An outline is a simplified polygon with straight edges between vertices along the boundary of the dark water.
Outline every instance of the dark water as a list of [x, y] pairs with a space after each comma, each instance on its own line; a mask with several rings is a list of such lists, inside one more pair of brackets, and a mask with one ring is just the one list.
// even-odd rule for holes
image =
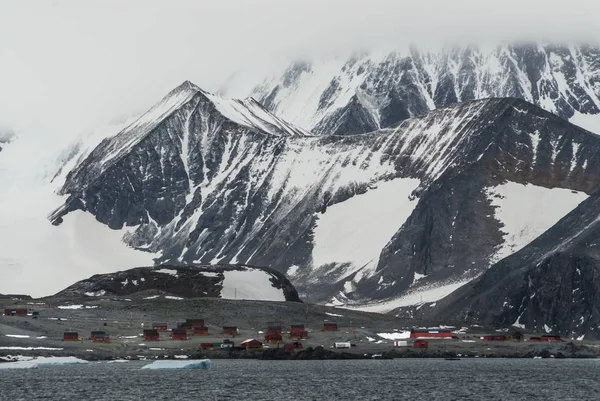
[[211, 371], [191, 370], [139, 370], [145, 363], [140, 362], [59, 366], [20, 370], [14, 369], [0, 370], [0, 400], [184, 400], [430, 400], [600, 400], [600, 360], [538, 360], [468, 359], [457, 361], [413, 359], [409, 360], [334, 361], [283, 361], [215, 360]]

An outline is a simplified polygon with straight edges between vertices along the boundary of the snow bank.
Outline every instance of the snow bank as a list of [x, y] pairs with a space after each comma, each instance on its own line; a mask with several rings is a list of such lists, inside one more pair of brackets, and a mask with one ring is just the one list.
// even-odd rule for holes
[[416, 205], [416, 201], [409, 200], [410, 193], [419, 185], [420, 181], [415, 179], [396, 179], [378, 183], [378, 187], [363, 194], [357, 195], [345, 201], [328, 207], [324, 214], [319, 214], [314, 233], [312, 258], [314, 267], [320, 266], [331, 263], [340, 263], [349, 262], [356, 267], [362, 267], [372, 260], [378, 258], [381, 251], [410, 215]]
[[83, 305], [62, 305], [57, 307], [60, 309], [82, 309], [83, 307]]
[[35, 359], [4, 363], [0, 364], [0, 369], [18, 369], [35, 368], [43, 366], [61, 365], [80, 364], [86, 364], [89, 362], [73, 357], [41, 357]]
[[410, 338], [410, 331], [399, 331], [401, 332], [387, 333], [377, 333], [378, 336], [388, 340], [395, 340], [406, 339]]
[[141, 369], [157, 370], [162, 369], [187, 369], [202, 370], [206, 370], [211, 368], [211, 360], [207, 359], [202, 360], [166, 360], [156, 361], [150, 364], [143, 366]]
[[260, 269], [245, 268], [248, 270], [240, 270], [226, 271], [223, 273], [224, 277], [221, 293], [221, 298], [226, 299], [237, 299], [241, 300], [245, 299], [254, 300], [277, 301], [285, 301], [285, 297], [282, 289], [275, 288], [271, 281], [272, 275]]
[[173, 276], [177, 276], [178, 274], [177, 270], [171, 269], [162, 268], [154, 271], [157, 273], [159, 273], [168, 274]]
[[507, 182], [500, 185], [486, 189], [486, 193], [490, 202], [495, 208], [494, 217], [503, 224], [504, 242], [493, 257], [492, 262], [496, 262], [513, 253], [517, 252], [547, 230], [587, 198], [587, 194], [560, 188], [547, 188], [529, 184], [525, 185], [512, 182]]

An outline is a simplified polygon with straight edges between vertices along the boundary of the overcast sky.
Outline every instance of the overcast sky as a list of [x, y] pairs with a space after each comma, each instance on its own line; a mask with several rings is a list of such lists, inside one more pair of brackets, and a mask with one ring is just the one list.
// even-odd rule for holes
[[404, 46], [407, 42], [478, 41], [492, 42], [521, 39], [542, 39], [554, 41], [588, 40], [596, 41], [600, 32], [597, 2], [589, 0], [506, 0], [490, 2], [481, 0], [342, 1], [322, 0], [288, 0], [108, 1], [55, 0], [51, 1], [3, 1], [0, 5], [0, 126], [11, 127], [22, 135], [35, 134], [48, 138], [68, 137], [91, 126], [144, 110], [186, 78], [209, 90], [215, 90], [235, 71], [244, 71], [249, 76], [258, 78], [296, 58], [325, 57], [371, 46]]

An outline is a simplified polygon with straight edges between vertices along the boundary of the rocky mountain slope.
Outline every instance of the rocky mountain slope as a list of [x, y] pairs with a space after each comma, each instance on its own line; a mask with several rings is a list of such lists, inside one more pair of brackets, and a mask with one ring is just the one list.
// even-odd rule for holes
[[280, 74], [268, 79], [252, 91], [251, 95], [277, 115], [318, 134], [348, 134], [363, 133], [390, 126], [404, 119], [459, 102], [492, 97], [516, 97], [537, 105], [566, 119], [571, 119], [578, 124], [585, 122], [588, 129], [600, 131], [600, 119], [591, 120], [585, 117], [600, 114], [600, 50], [597, 46], [538, 44], [499, 45], [491, 47], [475, 46], [450, 47], [428, 50], [412, 48], [385, 54], [356, 54], [348, 59], [308, 62], [296, 62]]
[[195, 298], [211, 297], [210, 298], [263, 300], [268, 301], [289, 301], [300, 302], [296, 289], [282, 274], [273, 270], [239, 265], [187, 266], [160, 265], [152, 267], [141, 267], [115, 273], [95, 275], [85, 280], [80, 281], [59, 292], [55, 296], [60, 297], [77, 298], [85, 296], [90, 297], [131, 295], [142, 291], [155, 290], [168, 294], [172, 297]]
[[396, 126], [361, 135], [314, 136], [269, 114], [253, 100], [235, 101], [211, 95], [186, 82], [128, 128], [102, 142], [88, 157], [69, 173], [60, 192], [67, 199], [50, 218], [58, 226], [75, 211], [91, 213], [99, 222], [124, 233], [124, 242], [138, 250], [152, 253], [157, 264], [242, 263], [269, 267], [289, 275], [299, 290], [313, 301], [366, 304], [376, 302], [373, 307], [384, 312], [402, 305], [407, 294], [440, 298], [481, 273], [493, 263], [526, 245], [584, 200], [598, 185], [600, 138], [520, 99], [493, 99], [465, 102], [402, 121]]
[[480, 322], [511, 325], [572, 338], [600, 339], [600, 248], [597, 240], [600, 235], [600, 193], [596, 192], [559, 222], [520, 251], [498, 262], [477, 280], [461, 288], [432, 308], [434, 316]]

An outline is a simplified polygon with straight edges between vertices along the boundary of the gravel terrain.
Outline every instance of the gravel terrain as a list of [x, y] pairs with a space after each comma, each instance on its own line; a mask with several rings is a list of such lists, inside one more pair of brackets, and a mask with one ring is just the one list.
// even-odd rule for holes
[[[219, 342], [228, 337], [220, 334], [222, 326], [238, 326], [239, 334], [232, 339], [236, 344], [250, 338], [262, 340], [269, 324], [280, 324], [287, 333], [291, 324], [304, 324], [310, 337], [302, 342], [305, 348], [322, 346], [326, 351], [333, 351], [334, 342], [350, 342], [357, 346], [349, 350], [339, 350], [355, 356], [409, 357], [478, 356], [530, 357], [537, 356], [592, 357], [598, 355], [598, 343], [577, 341], [552, 344], [507, 341], [503, 342], [481, 341], [478, 334], [501, 330], [511, 333], [514, 329], [499, 329], [476, 327], [464, 327], [454, 340], [429, 340], [429, 349], [423, 350], [406, 347], [395, 348], [390, 334], [399, 335], [417, 324], [413, 321], [405, 321], [390, 315], [363, 312], [292, 302], [243, 301], [205, 298], [185, 299], [170, 299], [168, 294], [146, 291], [127, 297], [98, 297], [68, 298], [53, 297], [31, 300], [3, 300], [3, 307], [26, 307], [39, 312], [39, 318], [0, 316], [0, 357], [19, 355], [72, 355], [88, 359], [142, 358], [162, 357], [173, 358], [177, 356], [222, 358], [227, 357], [275, 357], [273, 350], [263, 356], [259, 353], [239, 355], [223, 351], [199, 351], [201, 342]], [[189, 337], [188, 341], [173, 341], [168, 332], [162, 333], [159, 342], [145, 342], [141, 334], [144, 328], [151, 328], [152, 322], [167, 322], [170, 329], [187, 318], [202, 318], [209, 329], [209, 336]], [[109, 344], [92, 343], [89, 339], [92, 330], [104, 330], [112, 337]], [[64, 342], [62, 336], [65, 331], [77, 331], [82, 341]], [[321, 332], [324, 321], [338, 322], [339, 331], [335, 332]], [[320, 356], [308, 355], [320, 359], [332, 357], [321, 353]], [[284, 341], [289, 341], [288, 335], [284, 334]]]

